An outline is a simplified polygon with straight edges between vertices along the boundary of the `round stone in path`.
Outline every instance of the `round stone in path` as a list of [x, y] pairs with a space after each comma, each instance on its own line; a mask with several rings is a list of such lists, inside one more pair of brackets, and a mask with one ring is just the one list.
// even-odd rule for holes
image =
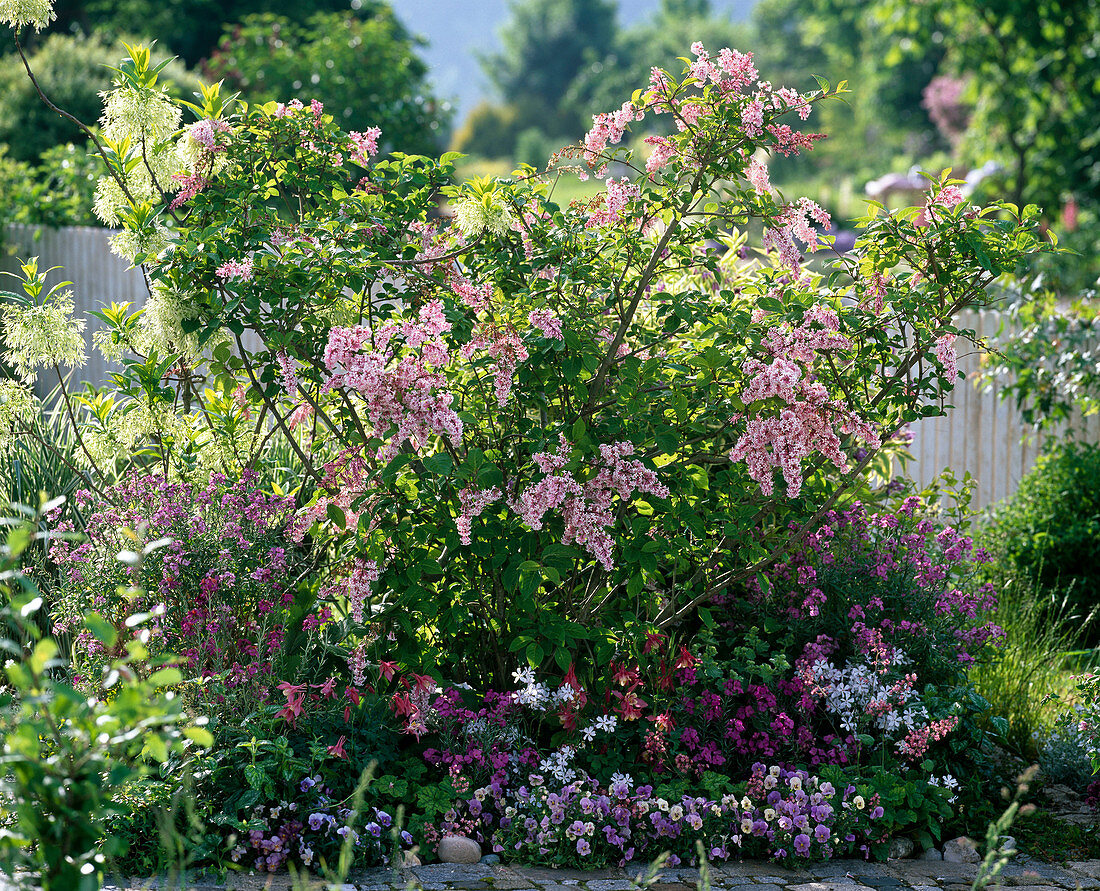
[[440, 861], [444, 863], [454, 863], [471, 864], [478, 863], [481, 857], [481, 850], [479, 844], [474, 840], [461, 836], [452, 836], [446, 836], [440, 841], [437, 852]]

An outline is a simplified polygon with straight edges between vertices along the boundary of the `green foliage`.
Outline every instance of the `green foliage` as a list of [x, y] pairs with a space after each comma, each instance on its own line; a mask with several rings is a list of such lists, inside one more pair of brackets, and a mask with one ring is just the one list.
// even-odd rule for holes
[[1096, 139], [1096, 122], [1100, 114], [1100, 90], [1096, 89], [1098, 35], [1100, 31], [1100, 4], [1094, 0], [995, 0], [976, 4], [968, 0], [934, 0], [915, 4], [904, 0], [877, 0], [874, 14], [896, 37], [895, 50], [885, 58], [887, 63], [900, 63], [909, 53], [922, 53], [941, 43], [947, 50], [946, 69], [970, 76], [975, 112], [962, 144], [966, 159], [977, 164], [994, 157], [1006, 164], [1009, 201], [1019, 205], [1035, 202], [1051, 215], [1063, 205], [1067, 193], [1075, 194], [1079, 203], [1095, 207], [1100, 201], [1100, 144]]
[[[188, 66], [196, 65], [214, 51], [225, 27], [252, 15], [270, 11], [271, 4], [262, 0], [172, 0], [164, 3], [152, 0], [60, 0], [56, 4], [57, 19], [52, 30], [59, 32], [102, 30], [116, 37], [138, 32], [143, 36], [156, 38], [167, 51], [181, 56]], [[295, 22], [303, 22], [317, 12], [347, 12], [349, 5], [348, 0], [285, 0], [278, 5], [279, 12]], [[365, 17], [386, 6], [378, 0], [366, 0], [357, 6]]]
[[989, 824], [985, 838], [986, 852], [982, 860], [972, 886], [972, 891], [980, 891], [993, 882], [1016, 852], [1016, 848], [1002, 841], [1017, 818], [1018, 814], [1033, 810], [1033, 806], [1023, 804], [1023, 800], [1030, 790], [1030, 783], [1037, 771], [1035, 767], [1031, 767], [1018, 778], [1016, 791], [1008, 807], [1001, 816]]
[[818, 128], [830, 136], [810, 157], [790, 159], [776, 165], [774, 180], [781, 183], [792, 177], [817, 176], [822, 185], [833, 183], [840, 174], [852, 176], [860, 189], [864, 183], [889, 171], [901, 172], [944, 146], [922, 105], [922, 91], [937, 72], [944, 50], [940, 44], [923, 45], [893, 66], [883, 64], [896, 40], [872, 14], [875, 0], [762, 0], [753, 7], [751, 45], [763, 77], [776, 82], [800, 84], [807, 89], [815, 74], [833, 82], [846, 78], [860, 85], [846, 103], [824, 108]]
[[[1065, 618], [1078, 620], [1100, 606], [1100, 445], [1067, 443], [1056, 446], [1039, 458], [1034, 468], [1023, 478], [1017, 491], [992, 513], [983, 536], [985, 545], [1007, 577], [1017, 576], [1035, 584], [1037, 596], [1047, 602], [1065, 597], [1074, 607], [1073, 613]], [[1096, 627], [1082, 633], [1081, 642], [1097, 642]]]
[[[614, 39], [602, 54], [593, 53], [578, 71], [562, 97], [562, 106], [571, 116], [587, 125], [591, 115], [608, 111], [621, 105], [622, 99], [648, 80], [652, 67], [666, 67], [669, 59], [684, 56], [693, 42], [699, 41], [708, 47], [730, 47], [744, 49], [755, 44], [749, 25], [734, 22], [712, 11], [709, 2], [665, 0], [654, 14], [616, 32]], [[815, 86], [811, 81], [804, 85], [808, 89]], [[796, 82], [777, 80], [794, 86]], [[803, 67], [798, 74], [804, 75], [807, 69]]]
[[998, 351], [983, 358], [983, 375], [998, 385], [1002, 399], [1012, 399], [1025, 421], [1034, 428], [1072, 437], [1083, 437], [1086, 420], [1100, 410], [1100, 369], [1095, 360], [1095, 351], [1100, 338], [1100, 215], [1095, 211], [1082, 211], [1079, 216], [1076, 211], [1063, 215], [1063, 229], [1056, 253], [1030, 259], [1004, 287], [1004, 299], [1007, 334], [998, 345]]
[[10, 877], [25, 869], [38, 878], [43, 891], [98, 889], [107, 860], [121, 851], [116, 839], [103, 839], [104, 821], [121, 807], [114, 796], [117, 790], [196, 741], [206, 745], [210, 740], [207, 730], [185, 726], [189, 720], [169, 687], [180, 680], [178, 671], [148, 657], [145, 645], [151, 633], [137, 621], [131, 626], [134, 636], [124, 642], [95, 613], [87, 616], [87, 630], [117, 655], [102, 676], [96, 697], [76, 691], [64, 677], [65, 664], [53, 639], [43, 637], [32, 620], [43, 601], [18, 569], [19, 556], [37, 533], [18, 523], [10, 530], [2, 554], [4, 650], [10, 659], [5, 668], [8, 685], [0, 699], [0, 766], [2, 770], [0, 817], [14, 829], [0, 839], [0, 865]]
[[491, 159], [500, 158], [512, 158], [522, 126], [518, 108], [512, 104], [496, 104], [481, 102], [471, 110], [463, 123], [456, 131], [452, 140], [452, 149], [459, 152]]
[[37, 167], [29, 170], [21, 180], [13, 197], [17, 202], [12, 222], [58, 228], [66, 226], [94, 226], [100, 224], [92, 212], [94, 193], [99, 171], [98, 159], [89, 151], [89, 146], [68, 143], [54, 146], [45, 150]]
[[11, 442], [0, 465], [0, 504], [26, 504], [35, 502], [44, 491], [68, 498], [86, 479], [77, 469], [77, 444], [70, 425], [59, 410], [46, 410], [40, 407], [38, 415], [31, 419], [23, 433]]
[[389, 6], [378, 4], [368, 16], [346, 12], [316, 13], [301, 25], [285, 15], [266, 14], [250, 16], [228, 30], [218, 49], [204, 65], [205, 74], [213, 80], [223, 80], [226, 92], [239, 92], [246, 102], [287, 101], [296, 98], [308, 104], [315, 97], [344, 129], [363, 130], [373, 126], [381, 127], [383, 146], [407, 152], [426, 153], [435, 151], [449, 122], [449, 108], [431, 95], [426, 81], [427, 67], [415, 53], [420, 43], [408, 33]]
[[[89, 36], [71, 36], [54, 34], [47, 37], [28, 58], [42, 91], [56, 104], [83, 121], [94, 121], [100, 116], [101, 104], [100, 93], [111, 86], [112, 73], [109, 67], [115, 65], [121, 52], [119, 43], [97, 34]], [[9, 54], [0, 58], [0, 135], [0, 143], [6, 143], [12, 159], [32, 163], [45, 162], [48, 149], [70, 143], [83, 143], [85, 136], [77, 126], [46, 106], [38, 95], [18, 55]], [[175, 62], [164, 71], [161, 81], [170, 85], [177, 96], [189, 93], [192, 83], [185, 70]], [[162, 51], [155, 54], [158, 63], [169, 58]], [[57, 163], [58, 158], [50, 158], [50, 164]]]
[[1005, 629], [1006, 637], [996, 659], [980, 662], [971, 668], [970, 677], [979, 693], [991, 703], [992, 713], [1001, 717], [993, 725], [1001, 745], [1022, 758], [1034, 760], [1045, 737], [1056, 723], [1060, 706], [1053, 694], [1065, 699], [1073, 692], [1066, 656], [1076, 646], [1080, 623], [1068, 619], [1076, 612], [1068, 601], [1053, 598], [1047, 593], [1036, 590], [1035, 584], [1025, 578], [1013, 578], [1010, 566], [1005, 573], [996, 573], [995, 583], [1000, 592], [995, 620]]
[[[917, 845], [926, 849], [936, 847], [941, 840], [942, 824], [952, 816], [951, 790], [929, 784], [927, 771], [933, 768], [927, 761], [919, 770], [902, 771], [875, 769], [860, 779], [867, 784], [866, 796], [877, 795], [885, 813], [881, 823], [882, 840], [873, 846], [872, 853], [876, 859], [885, 860], [889, 851], [890, 839], [900, 833], [913, 838]], [[822, 771], [823, 776], [833, 776], [837, 784], [853, 782], [850, 771], [835, 767], [830, 771]]]
[[1022, 807], [1011, 834], [1016, 838], [1018, 848], [1039, 860], [1058, 863], [1062, 862], [1100, 859], [1100, 836], [1095, 827], [1065, 820], [1046, 809], [1037, 810]]

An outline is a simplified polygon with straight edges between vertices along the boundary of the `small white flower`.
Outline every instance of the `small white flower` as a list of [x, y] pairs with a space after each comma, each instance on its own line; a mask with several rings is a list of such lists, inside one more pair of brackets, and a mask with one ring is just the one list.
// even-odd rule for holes
[[628, 788], [633, 788], [634, 780], [631, 775], [623, 773], [614, 773], [610, 779], [610, 786], [624, 785]]

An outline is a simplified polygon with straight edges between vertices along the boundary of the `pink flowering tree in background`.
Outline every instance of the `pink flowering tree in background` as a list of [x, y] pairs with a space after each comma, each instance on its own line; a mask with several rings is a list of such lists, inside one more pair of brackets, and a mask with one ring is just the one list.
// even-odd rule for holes
[[[657, 631], [710, 623], [709, 602], [754, 584], [865, 484], [865, 470], [885, 443], [912, 420], [942, 413], [958, 374], [955, 351], [969, 336], [952, 321], [1023, 255], [1040, 249], [1030, 211], [968, 206], [953, 180], [932, 181], [926, 211], [869, 209], [853, 252], [839, 256], [829, 247], [829, 215], [807, 198], [786, 199], [769, 185], [767, 158], [810, 150], [821, 135], [801, 129], [818, 103], [846, 92], [843, 85], [806, 94], [760, 82], [751, 55], [696, 46], [681, 75], [658, 70], [620, 109], [598, 116], [583, 143], [559, 152], [547, 170], [454, 185], [455, 157], [376, 156], [379, 132], [343, 133], [318, 102], [237, 107], [216, 88], [204, 88], [197, 104], [175, 104], [159, 87], [145, 51], [135, 49], [106, 100], [101, 142], [107, 172], [97, 194], [97, 214], [122, 228], [114, 248], [144, 269], [152, 290], [145, 308], [110, 307], [100, 348], [126, 363], [116, 386], [74, 399], [69, 411], [81, 436], [83, 469], [98, 486], [135, 471], [185, 478], [241, 473], [286, 458], [298, 480], [291, 536], [323, 556], [323, 580], [298, 596], [334, 611], [325, 633], [361, 676], [366, 658], [474, 683], [505, 682], [521, 664], [593, 676], [625, 646]], [[562, 206], [554, 197], [558, 177], [578, 174], [607, 182], [594, 200]], [[29, 297], [6, 316], [7, 342], [40, 307]], [[20, 353], [27, 370], [51, 364], [46, 344]], [[647, 133], [645, 158], [621, 148], [626, 133]], [[760, 247], [750, 252], [740, 234], [761, 228]]]

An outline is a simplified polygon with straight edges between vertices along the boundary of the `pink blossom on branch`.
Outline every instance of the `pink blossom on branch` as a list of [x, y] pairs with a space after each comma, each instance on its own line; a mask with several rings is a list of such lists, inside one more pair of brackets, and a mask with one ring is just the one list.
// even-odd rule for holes
[[851, 344], [839, 331], [839, 319], [832, 307], [817, 305], [808, 310], [799, 326], [771, 328], [761, 344], [773, 355], [770, 363], [750, 358], [743, 369], [748, 381], [740, 396], [745, 403], [777, 401], [781, 404], [774, 415], [765, 414], [766, 408], [747, 421], [745, 432], [738, 439], [730, 453], [731, 460], [746, 463], [750, 477], [756, 481], [766, 496], [774, 493], [774, 470], [780, 470], [786, 485], [787, 497], [796, 497], [801, 491], [803, 460], [815, 452], [821, 454], [839, 468], [847, 469], [847, 460], [841, 448], [840, 434], [853, 434], [875, 449], [881, 444], [873, 426], [840, 401], [830, 399], [824, 386], [812, 377], [811, 370], [818, 353], [843, 349]]
[[561, 318], [549, 310], [536, 310], [529, 313], [528, 318], [531, 325], [539, 330], [544, 337], [559, 340], [563, 339]]
[[649, 494], [661, 498], [668, 497], [668, 489], [660, 481], [656, 473], [636, 460], [628, 460], [634, 449], [630, 442], [599, 445], [600, 459], [596, 464], [596, 473], [582, 485], [572, 473], [562, 472], [570, 458], [570, 445], [560, 433], [558, 452], [536, 454], [533, 459], [545, 476], [530, 486], [510, 505], [530, 528], [537, 530], [542, 528], [546, 512], [557, 512], [564, 521], [563, 544], [575, 543], [583, 547], [609, 571], [614, 568], [613, 553], [614, 541], [609, 531], [614, 522], [613, 498], [616, 494], [624, 502], [632, 498], [634, 493]]
[[603, 205], [592, 212], [587, 223], [588, 228], [613, 224], [621, 221], [629, 204], [641, 197], [640, 187], [624, 178], [617, 181], [608, 178], [606, 192], [602, 197]]
[[243, 260], [233, 260], [227, 261], [217, 268], [215, 273], [217, 277], [223, 281], [235, 280], [245, 282], [250, 281], [253, 276], [253, 262], [251, 258], [246, 258]]
[[350, 156], [352, 160], [364, 166], [378, 151], [378, 141], [381, 135], [381, 130], [377, 127], [371, 127], [364, 132], [352, 131], [347, 134], [354, 148]]
[[475, 328], [472, 340], [460, 349], [461, 355], [470, 362], [478, 352], [486, 352], [493, 361], [490, 368], [494, 378], [494, 389], [498, 406], [502, 408], [506, 405], [511, 391], [515, 369], [528, 358], [528, 351], [517, 333], [509, 327], [492, 325], [487, 323]]
[[497, 487], [481, 490], [469, 486], [459, 492], [461, 511], [456, 521], [456, 527], [459, 533], [461, 544], [468, 546], [471, 542], [472, 520], [478, 517], [492, 503], [501, 497], [501, 490]]
[[451, 405], [453, 400], [446, 377], [437, 369], [450, 361], [447, 346], [440, 338], [451, 327], [443, 316], [440, 301], [432, 301], [421, 308], [416, 321], [407, 321], [400, 324], [386, 323], [373, 332], [373, 348], [371, 344], [372, 330], [364, 325], [330, 329], [323, 360], [331, 373], [324, 390], [341, 387], [359, 395], [364, 402], [368, 419], [376, 435], [385, 440], [378, 457], [387, 462], [396, 455], [404, 442], [409, 441], [416, 448], [423, 447], [433, 435], [447, 438], [453, 442], [461, 440], [464, 425]]
[[948, 333], [943, 335], [936, 340], [934, 351], [935, 357], [943, 366], [944, 370], [943, 375], [947, 380], [953, 382], [959, 377], [957, 352], [955, 347], [956, 335]]
[[757, 193], [763, 195], [769, 193], [771, 187], [768, 168], [765, 162], [757, 157], [753, 157], [750, 162], [746, 172], [746, 177]]

